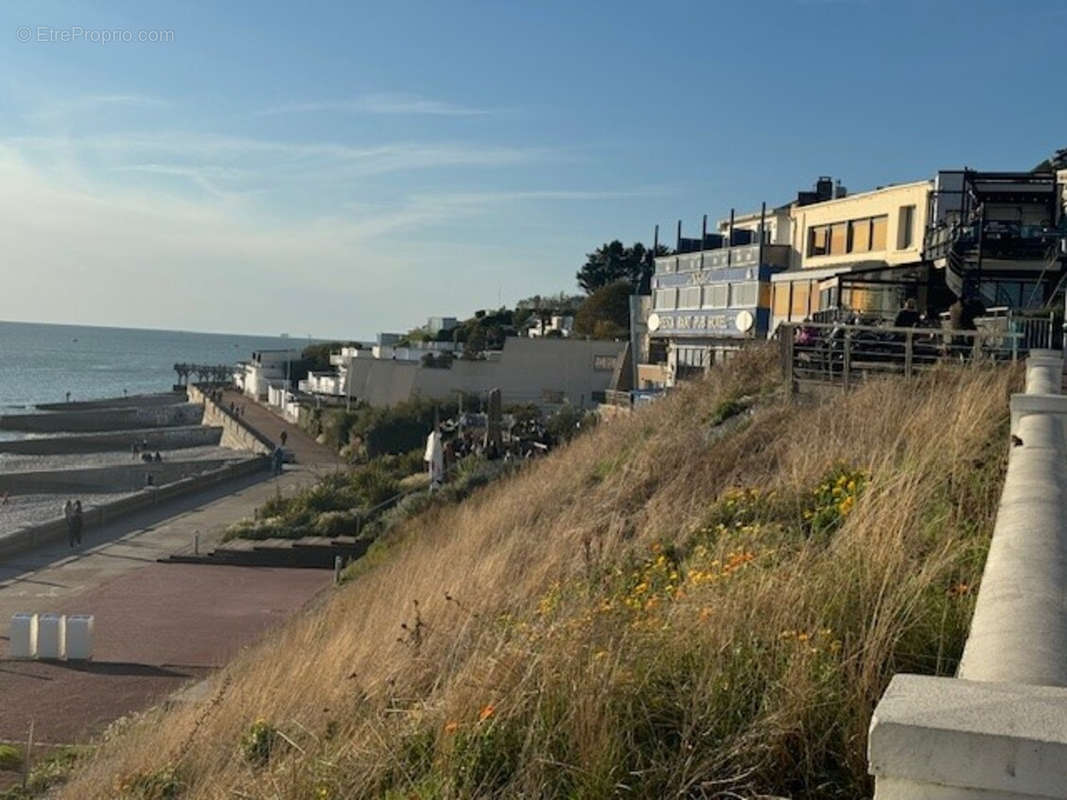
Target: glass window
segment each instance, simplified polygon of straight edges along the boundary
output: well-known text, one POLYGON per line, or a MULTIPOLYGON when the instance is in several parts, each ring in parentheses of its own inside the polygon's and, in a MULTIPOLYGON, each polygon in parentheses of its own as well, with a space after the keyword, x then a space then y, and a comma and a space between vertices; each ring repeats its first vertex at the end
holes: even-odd
POLYGON ((716 309, 728 307, 728 284, 718 284, 708 285, 704 287, 703 296, 703 307, 716 309))
POLYGON ((831 226, 830 237, 830 255, 841 255, 847 253, 848 223, 837 223, 831 226))
POLYGON ((657 309, 672 309, 676 308, 676 289, 661 289, 656 291, 654 301, 654 307, 657 309))
POLYGON ((790 305, 790 290, 791 284, 786 282, 773 284, 774 295, 773 298, 773 312, 776 317, 788 317, 790 305))
POLYGON ((883 215, 872 220, 872 232, 871 251, 884 251, 886 247, 887 216, 883 215))
POLYGON ((791 315, 793 319, 802 319, 808 315, 809 311, 808 305, 809 301, 810 286, 809 282, 803 281, 796 281, 793 285, 791 308, 791 315))
POLYGON ((907 249, 911 247, 913 243, 913 232, 915 212, 915 205, 901 206, 899 212, 898 224, 897 249, 907 249))
POLYGON ((869 219, 850 221, 850 252, 862 253, 870 251, 871 237, 871 220, 869 219))
POLYGON ((680 289, 679 308, 688 309, 695 309, 700 307, 701 303, 701 286, 691 286, 680 289))
POLYGON ((813 226, 809 230, 808 256, 819 256, 829 254, 829 226, 813 226))
POLYGON ((757 305, 758 293, 758 284, 755 282, 741 283, 730 284, 730 307, 747 307, 757 305))

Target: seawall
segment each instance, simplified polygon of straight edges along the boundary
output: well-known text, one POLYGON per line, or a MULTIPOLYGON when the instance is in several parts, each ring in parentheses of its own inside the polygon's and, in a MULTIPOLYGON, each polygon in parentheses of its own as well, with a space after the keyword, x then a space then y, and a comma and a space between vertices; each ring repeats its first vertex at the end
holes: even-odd
MULTIPOLYGON (((89 507, 84 510, 84 524, 86 530, 91 530, 129 513, 153 506, 164 501, 199 491, 231 480, 260 472, 266 473, 270 465, 269 458, 258 456, 187 477, 170 484, 149 489, 143 489, 134 494, 110 502, 89 507)), ((0 538, 0 558, 6 558, 19 552, 49 543, 63 541, 67 535, 66 521, 60 517, 47 522, 23 528, 0 538)))
POLYGON ((190 403, 203 408, 201 424, 207 426, 220 427, 222 431, 220 442, 221 446, 267 455, 273 452, 275 444, 270 440, 246 424, 204 393, 199 387, 190 384, 188 388, 188 398, 190 403))

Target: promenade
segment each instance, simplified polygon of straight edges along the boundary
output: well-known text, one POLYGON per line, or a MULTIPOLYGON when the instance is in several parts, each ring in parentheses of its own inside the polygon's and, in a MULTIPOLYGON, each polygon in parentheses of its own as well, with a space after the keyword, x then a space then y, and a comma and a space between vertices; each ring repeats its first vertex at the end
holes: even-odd
POLYGON ((173 499, 87 532, 85 543, 73 552, 65 543, 43 546, 0 561, 0 740, 25 740, 32 719, 37 741, 56 744, 84 741, 121 715, 148 707, 225 664, 241 649, 305 604, 330 581, 330 574, 319 570, 161 564, 156 560, 172 554, 192 552, 198 534, 201 552, 218 544, 227 526, 252 514, 253 509, 278 493, 289 494, 311 483, 338 463, 334 453, 249 399, 241 398, 247 409, 242 421, 275 440, 283 429, 288 431, 288 445, 298 460, 279 477, 256 474, 202 492, 173 499), (87 664, 17 661, 7 658, 8 630, 13 612, 87 613, 95 615, 95 659, 87 664))

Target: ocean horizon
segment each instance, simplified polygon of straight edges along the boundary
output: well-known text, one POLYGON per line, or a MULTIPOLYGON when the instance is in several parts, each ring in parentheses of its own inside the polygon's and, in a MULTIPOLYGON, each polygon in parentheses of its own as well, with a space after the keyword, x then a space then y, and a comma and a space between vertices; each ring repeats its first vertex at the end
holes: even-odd
POLYGON ((180 362, 204 364, 233 364, 248 359, 254 350, 305 347, 310 340, 306 338, 95 326, 0 321, 0 414, 32 411, 37 404, 65 401, 68 391, 72 402, 167 391, 178 381, 173 365, 180 362))

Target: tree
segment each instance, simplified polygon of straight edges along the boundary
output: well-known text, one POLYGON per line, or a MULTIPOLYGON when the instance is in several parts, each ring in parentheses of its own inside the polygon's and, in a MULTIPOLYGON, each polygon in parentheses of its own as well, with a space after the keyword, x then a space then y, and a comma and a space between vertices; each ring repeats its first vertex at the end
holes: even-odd
POLYGON ((586 256, 586 262, 576 275, 579 286, 589 294, 606 285, 621 280, 627 281, 634 293, 649 294, 651 276, 654 271, 654 257, 670 254, 670 250, 662 245, 658 245, 655 255, 639 241, 630 247, 625 247, 618 239, 605 244, 586 256))
POLYGON ((628 335, 630 324, 629 297, 631 293, 631 286, 627 280, 618 280, 599 288, 589 295, 578 310, 575 317, 575 329, 576 333, 597 338, 619 338, 628 335))

